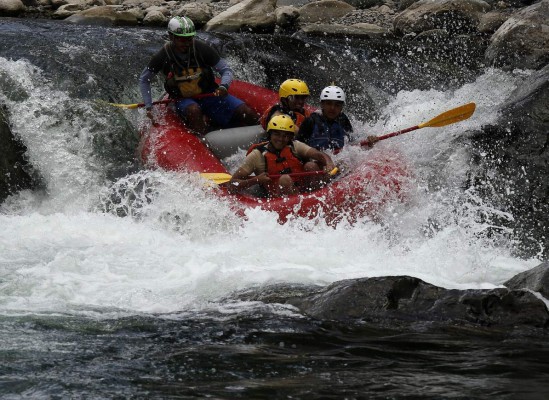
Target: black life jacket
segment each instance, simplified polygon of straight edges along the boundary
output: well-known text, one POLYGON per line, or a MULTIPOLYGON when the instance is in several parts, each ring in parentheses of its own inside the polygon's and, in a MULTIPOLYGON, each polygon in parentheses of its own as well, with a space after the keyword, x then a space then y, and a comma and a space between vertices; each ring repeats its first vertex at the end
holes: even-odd
POLYGON ((173 97, 191 97, 203 93, 209 93, 214 91, 217 86, 212 68, 208 66, 202 66, 199 60, 199 55, 197 55, 195 41, 187 54, 183 55, 174 52, 171 42, 165 43, 164 48, 169 61, 169 71, 165 83, 165 90, 173 97))
POLYGON ((343 127, 339 119, 339 118, 332 122, 328 122, 318 111, 311 114, 314 124, 311 136, 307 140, 308 145, 319 150, 334 149, 339 149, 343 147, 345 143, 345 138, 348 134, 343 127))

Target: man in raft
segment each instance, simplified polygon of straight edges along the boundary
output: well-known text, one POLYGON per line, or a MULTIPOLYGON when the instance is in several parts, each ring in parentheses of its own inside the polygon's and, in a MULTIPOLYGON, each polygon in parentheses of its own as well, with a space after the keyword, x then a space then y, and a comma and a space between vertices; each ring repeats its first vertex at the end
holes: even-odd
POLYGON ((289 115, 295 123, 296 129, 299 129, 299 127, 305 118, 309 116, 310 113, 305 108, 306 103, 310 93, 308 86, 304 81, 297 79, 288 79, 279 86, 279 102, 270 107, 261 117, 260 123, 265 130, 267 129, 268 123, 273 116, 280 115, 289 115))
POLYGON ((148 118, 154 121, 154 115, 152 108, 151 81, 158 72, 162 71, 166 77, 164 86, 171 99, 175 99, 175 109, 190 129, 199 135, 204 135, 207 131, 207 127, 204 117, 204 113, 218 128, 226 128, 245 125, 254 125, 258 123, 259 115, 240 99, 228 94, 228 90, 233 77, 233 72, 225 60, 221 58, 216 50, 206 43, 196 38, 196 31, 193 22, 187 17, 173 17, 168 24, 169 41, 152 57, 147 66, 140 75, 139 84, 145 105, 148 118), (219 85, 215 82, 215 72, 221 76, 221 81, 219 85))
POLYGON ((279 115, 272 118, 268 123, 267 132, 268 141, 254 145, 250 149, 243 163, 233 175, 229 185, 229 190, 234 193, 241 192, 246 189, 257 184, 262 185, 271 197, 277 197, 290 195, 308 191, 320 187, 326 178, 316 175, 303 180, 294 180, 290 174, 309 171, 317 171, 321 168, 328 172, 334 169, 335 165, 329 156, 301 142, 294 140, 295 124, 291 117, 286 115, 279 115), (278 178, 271 178, 274 174, 278 178))
MULTIPOLYGON (((297 139, 320 151, 329 150, 337 152, 344 147, 346 139, 350 141, 353 130, 352 124, 346 114, 342 111, 346 100, 346 95, 342 88, 335 86, 327 86, 322 91, 320 97, 320 109, 314 112, 302 122, 297 135, 297 139)), ((376 135, 372 135, 367 138, 370 147, 379 140, 376 135)))

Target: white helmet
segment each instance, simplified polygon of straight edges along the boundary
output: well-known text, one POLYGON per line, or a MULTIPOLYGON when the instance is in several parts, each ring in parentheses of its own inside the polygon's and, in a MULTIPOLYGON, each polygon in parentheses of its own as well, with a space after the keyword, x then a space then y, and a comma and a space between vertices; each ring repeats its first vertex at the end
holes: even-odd
POLYGON ((320 101, 325 100, 333 100, 345 102, 346 98, 345 93, 340 87, 336 86, 326 86, 322 91, 320 97, 320 101))

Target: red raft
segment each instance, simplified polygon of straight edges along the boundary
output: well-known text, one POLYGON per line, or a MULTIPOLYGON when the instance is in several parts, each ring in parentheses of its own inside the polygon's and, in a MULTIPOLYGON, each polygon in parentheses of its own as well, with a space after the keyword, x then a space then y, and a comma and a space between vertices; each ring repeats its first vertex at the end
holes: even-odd
MULTIPOLYGON (((264 210, 276 212, 282 224, 292 217, 314 218, 321 215, 330 225, 345 219, 352 222, 363 216, 376 216, 388 202, 403 200, 404 185, 410 175, 400 156, 393 152, 364 151, 364 161, 341 174, 324 187, 312 192, 280 198, 263 198, 248 194, 229 194, 225 185, 219 185, 215 192, 221 197, 230 199, 237 213, 244 215, 246 209, 259 207, 264 210)), ((228 174, 228 170, 220 160, 232 154, 240 148, 247 149, 249 145, 256 142, 264 135, 260 126, 229 129, 211 132, 206 135, 208 145, 190 132, 170 106, 161 105, 157 126, 148 125, 142 132, 142 139, 140 153, 142 160, 147 166, 171 171, 228 174)), ((242 81, 233 81, 230 88, 231 94, 245 101, 260 114, 278 100, 278 94, 271 90, 242 81)))

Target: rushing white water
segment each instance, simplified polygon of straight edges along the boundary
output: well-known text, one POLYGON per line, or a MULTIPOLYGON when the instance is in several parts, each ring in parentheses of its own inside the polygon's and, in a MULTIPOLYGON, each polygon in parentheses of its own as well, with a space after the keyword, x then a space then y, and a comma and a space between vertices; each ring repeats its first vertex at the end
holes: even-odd
MULTIPOLYGON (((235 216, 228 205, 212 196, 196 176, 155 171, 141 171, 113 182, 107 181, 102 161, 95 154, 91 139, 109 128, 109 120, 91 104, 72 101, 64 92, 47 85, 40 71, 23 61, 2 60, 0 74, 9 77, 28 97, 23 100, 13 94, 1 94, 11 113, 13 131, 28 145, 30 162, 42 173, 48 193, 23 192, 8 199, 0 209, 0 309, 2 313, 37 312, 77 313, 81 312, 160 313, 198 308, 235 290, 281 282, 323 284, 343 279, 390 275, 410 275, 447 288, 491 288, 502 284, 506 279, 537 264, 538 259, 524 260, 512 257, 513 240, 505 233, 487 235, 491 215, 512 219, 484 202, 472 191, 464 191, 461 187, 469 169, 467 148, 453 141, 466 131, 494 121, 497 116, 494 111, 521 81, 521 75, 489 70, 474 82, 452 92, 424 91, 402 92, 390 101, 378 122, 371 126, 358 126, 358 131, 381 134, 416 125, 460 104, 476 101, 477 111, 469 120, 443 128, 428 128, 380 142, 371 152, 399 149, 416 174, 408 193, 409 201, 405 204, 393 204, 381 221, 363 220, 352 226, 342 223, 334 229, 317 220, 296 220, 280 226, 274 214, 251 209, 245 221, 235 216), (113 208, 109 196, 119 194, 118 210, 113 208), (127 216, 116 216, 122 210, 127 216)), ((339 159, 368 156, 367 152, 348 148, 339 159)))

